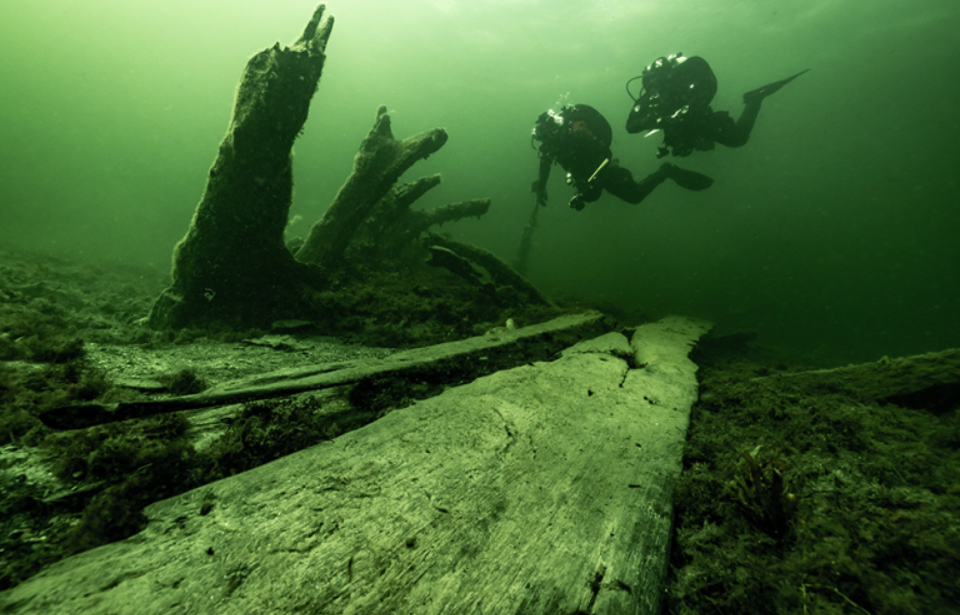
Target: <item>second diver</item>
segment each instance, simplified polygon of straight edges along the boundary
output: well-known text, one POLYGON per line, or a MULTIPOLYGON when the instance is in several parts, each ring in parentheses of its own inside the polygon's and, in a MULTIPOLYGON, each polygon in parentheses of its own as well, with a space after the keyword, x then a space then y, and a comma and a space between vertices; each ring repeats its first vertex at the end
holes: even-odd
POLYGON ((533 139, 540 142, 539 151, 540 158, 539 175, 532 188, 539 205, 545 206, 547 199, 546 185, 553 164, 557 163, 567 172, 566 183, 574 188, 576 194, 570 201, 570 207, 579 211, 588 203, 598 200, 604 190, 629 203, 638 204, 665 180, 672 179, 680 186, 692 190, 704 190, 714 182, 709 177, 665 163, 656 171, 639 182, 635 181, 630 171, 618 165, 611 152, 612 132, 610 124, 596 109, 587 105, 563 105, 559 111, 549 110, 538 117, 532 135, 533 139))
POLYGON ((747 142, 760 110, 762 100, 807 71, 802 71, 789 77, 743 94, 745 109, 735 122, 726 111, 713 111, 709 105, 717 91, 717 80, 707 61, 700 56, 684 57, 681 53, 667 57, 662 57, 646 67, 641 75, 627 82, 627 92, 635 102, 628 117, 626 128, 629 133, 663 130, 664 142, 658 149, 658 159, 671 153, 675 156, 688 156, 695 150, 712 150, 715 142, 730 147, 740 147, 747 142), (635 98, 630 91, 630 83, 642 78, 642 92, 635 98))

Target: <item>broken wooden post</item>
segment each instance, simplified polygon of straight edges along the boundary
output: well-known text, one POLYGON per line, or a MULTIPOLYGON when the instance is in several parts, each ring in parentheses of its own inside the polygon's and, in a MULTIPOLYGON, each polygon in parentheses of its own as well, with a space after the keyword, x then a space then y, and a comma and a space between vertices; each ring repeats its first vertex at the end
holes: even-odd
POLYGON ((295 318, 323 320, 330 311, 330 299, 323 296, 335 274, 325 270, 342 264, 352 241, 358 260, 413 264, 422 254, 418 238, 429 226, 487 212, 489 199, 470 200, 429 211, 410 211, 413 201, 440 182, 438 175, 395 187, 401 175, 416 162, 439 150, 448 138, 440 127, 400 141, 394 140, 386 108, 380 106, 373 129, 362 143, 352 173, 323 217, 315 225, 294 258, 283 241, 292 197, 291 147, 302 129, 324 65, 326 45, 333 27, 332 17, 321 23, 325 7, 319 6, 301 36, 291 47, 274 46, 255 55, 248 63, 237 91, 233 115, 189 230, 174 250, 172 283, 155 302, 147 321, 152 328, 265 328, 278 319, 295 318))
MULTIPOLYGON (((331 264, 341 259, 354 232, 379 201, 386 196, 402 174, 416 162, 439 150, 445 143, 448 137, 443 129, 438 128, 398 141, 393 137, 390 119, 385 106, 380 105, 374 125, 362 143, 355 159, 353 171, 322 218, 313 226, 304 244, 297 253, 298 260, 319 265, 331 264)), ((424 191, 437 184, 428 184, 424 191)))
POLYGON ((532 284, 508 265, 491 253, 474 245, 447 239, 439 235, 431 233, 424 238, 424 245, 439 246, 447 249, 466 259, 486 269, 499 295, 514 294, 517 298, 509 303, 539 305, 552 305, 551 301, 547 298, 532 284), (513 290, 504 293, 508 288, 513 290))
POLYGON ((417 247, 420 233, 435 224, 458 220, 463 217, 484 215, 489 207, 490 199, 480 199, 457 203, 429 211, 412 211, 410 207, 416 199, 440 183, 440 175, 423 178, 412 183, 394 186, 402 174, 418 161, 436 152, 446 143, 447 135, 441 127, 398 141, 392 134, 390 117, 385 106, 380 106, 374 125, 362 143, 355 159, 353 171, 339 191, 333 203, 312 229, 296 256, 302 262, 324 266, 334 266, 345 258, 348 247, 356 244, 361 258, 388 260, 400 258, 411 246, 417 247))
POLYGON ((491 203, 490 199, 477 199, 451 204, 428 210, 412 210, 411 205, 427 191, 441 182, 440 174, 419 179, 415 182, 396 186, 375 204, 368 216, 354 229, 348 250, 350 258, 375 263, 411 264, 422 257, 421 235, 433 226, 456 221, 466 217, 481 217, 487 212, 491 203))
POLYGON ((324 51, 333 27, 333 17, 321 24, 325 5, 318 6, 303 33, 292 46, 282 48, 278 44, 253 56, 247 65, 237 91, 232 120, 209 175, 206 189, 187 233, 174 250, 172 284, 156 301, 148 319, 153 328, 175 328, 216 324, 241 326, 245 323, 271 321, 292 313, 300 303, 298 283, 311 277, 307 267, 295 261, 283 243, 292 195, 292 145, 302 129, 325 62, 324 51))

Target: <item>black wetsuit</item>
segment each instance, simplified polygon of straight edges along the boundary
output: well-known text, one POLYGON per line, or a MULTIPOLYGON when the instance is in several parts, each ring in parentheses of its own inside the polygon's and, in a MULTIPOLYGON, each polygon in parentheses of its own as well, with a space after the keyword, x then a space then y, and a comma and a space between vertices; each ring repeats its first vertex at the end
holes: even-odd
POLYGON ((533 187, 543 205, 546 200, 546 185, 553 163, 558 163, 569 175, 570 181, 578 193, 571 202, 571 206, 579 210, 585 203, 597 201, 604 190, 631 204, 639 203, 667 178, 667 174, 660 169, 639 182, 635 181, 630 171, 617 164, 610 149, 612 130, 606 119, 595 109, 586 105, 565 106, 556 117, 562 117, 562 123, 553 131, 541 134, 539 178, 533 187))
MULTIPOLYGON (((740 147, 747 143, 761 107, 759 100, 752 102, 748 102, 739 119, 734 121, 726 111, 713 111, 709 105, 687 107, 686 112, 664 121, 657 128, 663 129, 664 137, 663 146, 660 150, 658 157, 671 153, 675 156, 685 157, 691 154, 694 150, 703 151, 713 150, 716 142, 729 147, 740 147)), ((640 123, 641 117, 635 106, 628 117, 627 132, 637 133, 648 129, 640 123)))

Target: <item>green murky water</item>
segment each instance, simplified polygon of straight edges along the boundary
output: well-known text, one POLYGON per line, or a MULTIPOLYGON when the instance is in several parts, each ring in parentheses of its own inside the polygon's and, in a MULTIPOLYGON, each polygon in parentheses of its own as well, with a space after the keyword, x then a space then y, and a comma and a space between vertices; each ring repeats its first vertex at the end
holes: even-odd
MULTIPOLYGON (((502 0, 385 2, 353 0, 327 4, 336 21, 322 82, 296 153, 294 214, 304 219, 290 231, 302 233, 320 216, 350 170, 352 158, 380 103, 389 106, 398 138, 441 125, 451 134, 445 149, 410 171, 413 176, 442 172, 445 182, 422 201, 425 207, 482 196, 494 199, 489 215, 443 229, 511 260, 533 203, 529 188, 538 164, 528 136, 536 115, 563 100, 600 108, 614 127, 613 151, 639 177, 655 170, 658 139, 627 134, 623 128, 631 103, 623 84, 658 56, 679 52, 708 58, 720 82, 714 108, 740 115, 742 93, 810 67, 810 72, 765 102, 751 140, 745 148, 699 152, 676 162, 716 178, 713 188, 696 194, 667 183, 637 207, 606 196, 579 213, 569 209, 560 172, 551 177, 551 204, 541 215, 528 276, 544 290, 714 319, 721 330, 756 329, 763 340, 846 362, 960 346, 960 241, 960 203, 956 60, 960 46, 960 6, 951 0, 695 2, 502 0)), ((0 15, 0 240, 67 255, 163 264, 187 227, 229 119, 235 86, 248 57, 268 45, 293 42, 312 13, 314 0, 169 0, 160 4, 119 0, 4 0, 0 15)))

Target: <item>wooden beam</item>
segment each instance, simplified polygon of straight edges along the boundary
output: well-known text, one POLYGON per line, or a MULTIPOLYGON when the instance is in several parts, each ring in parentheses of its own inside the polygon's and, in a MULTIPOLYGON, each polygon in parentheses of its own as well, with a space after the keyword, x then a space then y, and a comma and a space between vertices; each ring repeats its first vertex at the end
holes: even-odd
POLYGON ((365 427, 246 472, 147 507, 149 526, 135 537, 70 557, 0 596, 0 604, 12 613, 84 612, 92 615, 128 611, 145 615, 192 611, 211 613, 295 612, 389 614, 466 613, 539 615, 621 613, 658 614, 672 522, 672 488, 678 475, 690 408, 697 395, 696 368, 685 356, 691 345, 708 327, 704 323, 675 319, 639 328, 631 343, 617 332, 568 348, 559 359, 497 372, 392 413, 365 427), (644 358, 644 368, 631 368, 635 352, 644 358))
POLYGON ((41 414, 39 418, 46 426, 57 429, 78 429, 106 423, 141 418, 158 414, 287 396, 299 393, 339 386, 373 382, 387 378, 429 378, 433 383, 459 384, 464 380, 529 361, 541 360, 560 351, 583 337, 596 335, 610 328, 602 314, 594 310, 585 313, 563 316, 543 323, 423 348, 399 352, 382 359, 357 360, 287 369, 221 384, 198 394, 155 400, 106 404, 90 403, 51 409, 41 414))

